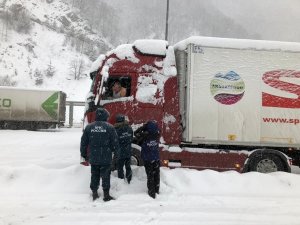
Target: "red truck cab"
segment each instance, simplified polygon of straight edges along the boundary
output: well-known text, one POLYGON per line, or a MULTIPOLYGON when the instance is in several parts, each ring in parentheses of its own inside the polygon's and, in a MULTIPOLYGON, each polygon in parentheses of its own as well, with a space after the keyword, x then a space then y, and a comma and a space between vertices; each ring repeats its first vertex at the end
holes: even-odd
POLYGON ((174 52, 172 47, 167 47, 167 42, 159 40, 140 40, 131 45, 122 45, 98 59, 95 63, 95 71, 91 72, 92 84, 91 89, 87 99, 87 105, 85 115, 85 122, 90 123, 94 121, 95 117, 95 109, 99 107, 103 107, 109 111, 110 115, 109 123, 115 124, 115 117, 118 113, 126 115, 134 130, 150 119, 158 121, 161 132, 161 136, 160 143, 170 145, 179 145, 181 138, 181 130, 179 114, 179 105, 178 88, 176 72, 174 52), (112 86, 116 80, 120 81, 123 88, 126 88, 126 96, 114 98, 112 92, 112 86), (147 46, 151 46, 153 50, 148 51, 147 46))

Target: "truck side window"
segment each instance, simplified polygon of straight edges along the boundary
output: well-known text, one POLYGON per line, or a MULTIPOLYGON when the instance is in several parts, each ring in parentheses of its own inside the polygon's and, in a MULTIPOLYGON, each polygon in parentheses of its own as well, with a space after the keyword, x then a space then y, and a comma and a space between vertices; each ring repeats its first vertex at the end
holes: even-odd
POLYGON ((114 99, 122 97, 127 97, 131 95, 131 79, 130 77, 122 76, 110 76, 106 82, 104 84, 104 88, 105 88, 103 96, 102 100, 103 99, 114 99))

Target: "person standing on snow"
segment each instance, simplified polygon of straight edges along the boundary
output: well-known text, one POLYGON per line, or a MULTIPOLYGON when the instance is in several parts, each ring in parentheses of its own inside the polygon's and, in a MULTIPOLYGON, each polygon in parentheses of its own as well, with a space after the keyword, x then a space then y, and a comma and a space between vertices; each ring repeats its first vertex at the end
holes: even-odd
POLYGON ((99 199, 98 190, 100 182, 100 176, 102 179, 102 185, 104 196, 103 200, 106 201, 115 200, 109 193, 110 187, 110 180, 112 157, 113 150, 117 156, 118 155, 119 147, 117 134, 113 126, 107 122, 109 115, 108 111, 103 108, 98 108, 96 111, 96 118, 94 122, 86 126, 86 127, 81 138, 81 144, 80 149, 82 157, 91 164, 91 180, 90 187, 92 191, 93 200, 99 199), (89 146, 89 155, 86 153, 89 146))
POLYGON ((160 168, 159 149, 159 145, 160 131, 157 122, 153 120, 150 120, 141 127, 137 129, 134 134, 138 139, 141 146, 141 155, 144 162, 144 165, 147 176, 147 183, 148 193, 150 197, 155 198, 157 193, 159 195, 160 179, 160 168))
POLYGON ((118 135, 119 139, 120 152, 119 153, 117 164, 118 172, 118 178, 123 179, 124 179, 124 170, 123 168, 125 164, 127 182, 130 183, 131 179, 132 179, 131 160, 131 145, 133 138, 133 131, 131 127, 125 119, 125 115, 120 114, 116 116, 116 122, 114 126, 118 135))

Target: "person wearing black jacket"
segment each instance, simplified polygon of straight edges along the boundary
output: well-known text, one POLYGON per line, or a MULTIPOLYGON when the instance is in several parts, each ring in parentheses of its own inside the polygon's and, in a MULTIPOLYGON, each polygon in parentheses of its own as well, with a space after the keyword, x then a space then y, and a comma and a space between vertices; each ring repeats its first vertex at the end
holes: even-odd
POLYGON ((141 146, 141 155, 144 162, 144 165, 147 176, 147 183, 148 193, 150 197, 155 198, 157 193, 159 195, 160 179, 160 166, 159 149, 159 145, 160 131, 157 122, 153 120, 150 120, 141 127, 137 129, 134 133, 138 140, 138 142, 141 146))
POLYGON ((80 149, 82 157, 91 164, 91 180, 90 187, 92 191, 93 195, 93 200, 99 199, 98 190, 100 182, 100 176, 102 179, 102 185, 104 196, 103 201, 109 201, 115 199, 109 194, 110 186, 110 180, 112 157, 112 152, 118 155, 119 149, 118 137, 114 127, 107 122, 109 115, 108 111, 103 108, 98 108, 96 111, 96 120, 92 123, 86 126, 86 127, 81 138, 81 144, 80 149), (89 156, 87 150, 89 147, 89 156))
POLYGON ((125 120, 125 116, 119 113, 116 117, 116 122, 114 126, 118 135, 119 141, 120 150, 117 163, 118 173, 118 178, 123 179, 124 179, 124 170, 123 168, 125 164, 125 166, 127 183, 128 182, 129 184, 132 178, 131 161, 131 145, 133 138, 133 131, 131 127, 128 122, 128 121, 125 120))

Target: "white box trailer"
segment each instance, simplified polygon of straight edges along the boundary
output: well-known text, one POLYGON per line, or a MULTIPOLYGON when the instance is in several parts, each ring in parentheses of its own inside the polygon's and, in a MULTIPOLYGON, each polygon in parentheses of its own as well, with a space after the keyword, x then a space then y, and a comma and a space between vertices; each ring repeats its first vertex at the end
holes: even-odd
POLYGON ((51 90, 29 89, 23 89, 7 87, 0 87, 0 128, 25 129, 37 129, 55 127, 56 125, 61 126, 65 123, 66 102, 66 94, 61 91, 51 90))
POLYGON ((183 141, 192 143, 264 146, 285 146, 300 147, 300 45, 296 43, 285 43, 266 41, 192 37, 175 45, 175 49, 177 72, 179 77, 180 101, 183 129, 183 141))

